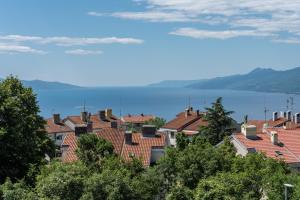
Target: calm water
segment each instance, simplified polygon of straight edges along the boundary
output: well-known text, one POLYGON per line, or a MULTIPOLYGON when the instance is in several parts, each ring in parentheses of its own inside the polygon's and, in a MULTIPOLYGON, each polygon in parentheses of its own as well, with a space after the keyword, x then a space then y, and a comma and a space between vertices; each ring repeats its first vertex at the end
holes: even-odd
POLYGON ((180 88, 158 88, 136 87, 108 87, 104 88, 95 88, 68 90, 46 91, 37 91, 39 103, 41 108, 41 114, 45 117, 49 117, 55 112, 61 113, 62 116, 78 114, 82 110, 81 106, 85 103, 89 112, 93 112, 108 107, 112 108, 115 115, 136 114, 152 114, 169 119, 173 118, 177 113, 183 111, 188 104, 190 96, 191 105, 196 109, 203 109, 208 106, 219 96, 223 97, 223 102, 226 109, 235 111, 233 116, 237 121, 242 121, 244 115, 248 114, 249 119, 264 119, 264 107, 266 106, 269 111, 268 118, 271 118, 271 111, 275 111, 285 110, 287 105, 287 98, 294 96, 294 111, 300 111, 300 96, 275 93, 265 93, 242 91, 220 90, 199 90, 180 88))

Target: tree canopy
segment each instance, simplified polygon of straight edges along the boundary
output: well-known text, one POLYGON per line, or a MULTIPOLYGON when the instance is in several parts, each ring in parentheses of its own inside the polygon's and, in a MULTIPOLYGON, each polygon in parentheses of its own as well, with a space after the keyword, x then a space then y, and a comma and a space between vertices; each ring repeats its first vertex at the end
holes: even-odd
POLYGON ((14 180, 24 178, 32 165, 38 165, 42 164, 46 153, 50 156, 54 154, 55 147, 52 141, 47 136, 44 130, 45 121, 43 119, 39 114, 40 112, 36 97, 31 88, 27 88, 22 85, 21 81, 14 77, 12 75, 0 83, 0 164, 0 182, 2 182, 8 177, 14 180))
POLYGON ((222 103, 222 97, 218 97, 214 103, 212 103, 212 107, 208 108, 206 108, 206 114, 204 117, 205 120, 208 121, 208 125, 200 127, 199 134, 201 136, 207 139, 211 144, 215 145, 222 141, 223 140, 225 136, 231 135, 232 128, 232 124, 233 120, 230 116, 233 112, 234 111, 226 111, 222 103))

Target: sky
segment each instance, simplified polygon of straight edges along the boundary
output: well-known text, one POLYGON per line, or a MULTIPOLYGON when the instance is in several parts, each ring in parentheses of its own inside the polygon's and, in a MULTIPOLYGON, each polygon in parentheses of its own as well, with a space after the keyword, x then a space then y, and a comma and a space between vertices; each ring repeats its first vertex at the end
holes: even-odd
POLYGON ((49 81, 57 81, 84 86, 140 86, 164 80, 183 80, 209 78, 240 73, 246 73, 258 67, 263 67, 284 70, 300 66, 300 0, 165 0, 27 0, 0 0, 0 78, 12 74, 24 80, 39 79, 49 81))

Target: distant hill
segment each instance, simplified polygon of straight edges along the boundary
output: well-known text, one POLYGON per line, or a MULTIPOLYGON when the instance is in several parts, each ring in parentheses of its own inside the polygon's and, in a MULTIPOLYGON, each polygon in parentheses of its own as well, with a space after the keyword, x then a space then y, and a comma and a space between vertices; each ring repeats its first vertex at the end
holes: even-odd
POLYGON ((289 70, 283 71, 277 71, 272 69, 258 68, 254 70, 247 74, 241 75, 237 75, 222 77, 215 78, 190 84, 185 87, 200 89, 222 89, 245 90, 253 91, 270 92, 297 93, 300 93, 300 67, 289 70))
POLYGON ((158 83, 154 83, 147 86, 151 87, 185 87, 195 83, 197 83, 200 81, 198 80, 164 80, 166 81, 162 81, 158 83))
MULTIPOLYGON (((29 80, 31 81, 26 80, 22 80, 22 83, 27 87, 31 87, 35 90, 60 90, 71 89, 82 88, 79 86, 77 86, 69 84, 58 82, 53 82, 37 80, 29 80)), ((1 81, 4 79, 0 78, 0 82, 1 81)))

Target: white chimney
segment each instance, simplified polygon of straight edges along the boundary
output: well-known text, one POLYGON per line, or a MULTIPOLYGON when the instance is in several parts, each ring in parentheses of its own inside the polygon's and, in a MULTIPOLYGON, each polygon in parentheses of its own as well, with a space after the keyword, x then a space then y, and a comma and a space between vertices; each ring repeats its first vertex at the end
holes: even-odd
POLYGON ((287 111, 286 118, 287 120, 291 120, 292 115, 291 111, 287 111))
POLYGON ((263 125, 263 129, 262 132, 265 133, 268 131, 266 130, 269 126, 269 124, 268 123, 264 123, 263 125))
POLYGON ((273 145, 278 145, 278 133, 275 131, 271 131, 271 141, 273 145))
POLYGON ((255 139, 257 137, 256 133, 257 127, 255 125, 251 125, 243 124, 241 128, 242 132, 242 133, 246 138, 255 139))
POLYGON ((285 111, 281 111, 281 116, 282 118, 286 118, 286 112, 285 111))
POLYGON ((188 107, 185 111, 185 117, 187 118, 190 114, 190 109, 188 107))
POLYGON ((300 122, 300 113, 296 113, 295 115, 295 119, 294 119, 296 124, 299 124, 300 122))
POLYGON ((273 112, 273 121, 276 121, 278 118, 278 112, 273 112))

